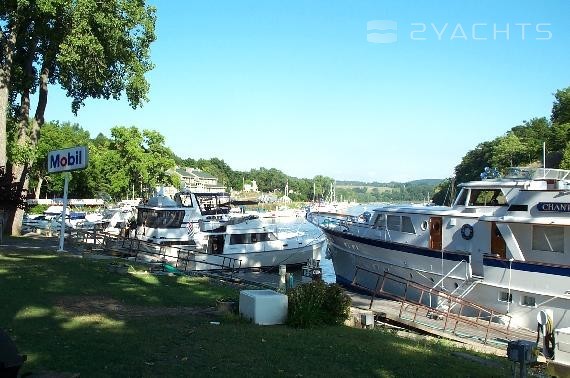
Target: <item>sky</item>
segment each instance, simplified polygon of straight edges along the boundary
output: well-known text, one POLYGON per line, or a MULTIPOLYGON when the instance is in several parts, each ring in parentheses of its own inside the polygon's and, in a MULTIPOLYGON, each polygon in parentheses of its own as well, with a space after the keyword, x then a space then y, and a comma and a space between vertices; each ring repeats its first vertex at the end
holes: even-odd
POLYGON ((464 155, 483 141, 492 140, 532 117, 550 117, 554 91, 570 86, 570 22, 570 2, 565 0, 539 1, 510 0, 500 1, 301 0, 276 1, 248 0, 208 1, 151 1, 157 9, 157 39, 150 54, 156 67, 146 76, 150 84, 149 102, 134 111, 125 100, 88 100, 76 117, 71 113, 71 102, 56 85, 50 88, 46 119, 77 123, 94 137, 100 133, 110 136, 112 126, 133 126, 160 131, 175 154, 183 158, 220 158, 236 171, 273 167, 292 177, 307 178, 323 175, 337 179, 381 182, 450 177, 464 155))

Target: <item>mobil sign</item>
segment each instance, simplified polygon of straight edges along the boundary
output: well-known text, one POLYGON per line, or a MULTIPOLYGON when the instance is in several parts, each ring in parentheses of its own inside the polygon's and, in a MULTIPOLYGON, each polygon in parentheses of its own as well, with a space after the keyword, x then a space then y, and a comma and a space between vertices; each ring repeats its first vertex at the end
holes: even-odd
POLYGON ((82 169, 87 167, 88 159, 88 150, 86 146, 81 146, 65 149, 52 151, 48 153, 48 173, 54 173, 82 169))

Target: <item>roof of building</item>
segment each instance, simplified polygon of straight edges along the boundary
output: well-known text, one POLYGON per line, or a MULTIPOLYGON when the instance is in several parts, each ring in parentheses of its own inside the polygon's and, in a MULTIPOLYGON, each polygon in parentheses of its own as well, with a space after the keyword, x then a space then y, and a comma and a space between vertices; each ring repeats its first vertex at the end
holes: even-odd
POLYGON ((191 176, 197 177, 203 179, 217 179, 216 177, 195 168, 177 168, 176 171, 179 174, 184 177, 193 177, 191 176), (188 169, 192 170, 190 171, 186 170, 188 169))

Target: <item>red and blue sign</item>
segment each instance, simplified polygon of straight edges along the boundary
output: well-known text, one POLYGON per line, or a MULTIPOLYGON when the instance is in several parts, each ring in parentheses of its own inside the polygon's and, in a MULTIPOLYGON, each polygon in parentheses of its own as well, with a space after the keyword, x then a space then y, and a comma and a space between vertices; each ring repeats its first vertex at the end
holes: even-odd
POLYGON ((88 163, 88 150, 86 146, 81 146, 60 150, 52 151, 48 153, 48 172, 51 173, 63 172, 77 170, 86 168, 88 163))

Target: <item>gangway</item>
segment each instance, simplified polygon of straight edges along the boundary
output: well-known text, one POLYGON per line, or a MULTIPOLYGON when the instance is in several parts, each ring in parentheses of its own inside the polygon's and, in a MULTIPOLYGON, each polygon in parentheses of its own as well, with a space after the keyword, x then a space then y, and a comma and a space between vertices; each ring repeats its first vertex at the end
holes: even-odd
POLYGON ((422 330, 432 329, 456 335, 479 339, 485 344, 492 340, 504 343, 508 340, 526 338, 530 337, 525 330, 516 330, 511 328, 511 316, 507 314, 477 304, 455 295, 413 282, 409 280, 389 272, 378 273, 356 265, 352 286, 370 294, 368 309, 377 312, 373 307, 374 299, 379 298, 390 299, 399 305, 393 317, 407 324, 421 325, 422 330), (359 272, 361 278, 365 273, 368 278, 375 277, 375 283, 374 289, 359 283, 359 272), (440 306, 443 302, 446 306, 440 306))

